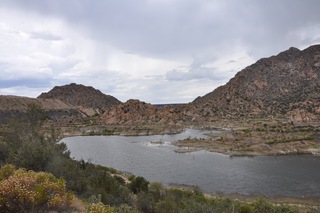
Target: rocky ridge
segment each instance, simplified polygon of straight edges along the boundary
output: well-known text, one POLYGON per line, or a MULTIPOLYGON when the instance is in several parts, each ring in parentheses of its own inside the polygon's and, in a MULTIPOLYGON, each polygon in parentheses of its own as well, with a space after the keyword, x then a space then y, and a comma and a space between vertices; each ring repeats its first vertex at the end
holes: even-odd
POLYGON ((260 116, 270 115, 275 116, 283 115, 289 118, 293 121, 299 121, 318 120, 320 117, 320 45, 315 45, 301 51, 293 47, 275 56, 258 60, 255 64, 247 67, 238 73, 225 85, 218 88, 202 97, 199 97, 192 102, 194 109, 194 113, 207 118, 223 117, 260 116))

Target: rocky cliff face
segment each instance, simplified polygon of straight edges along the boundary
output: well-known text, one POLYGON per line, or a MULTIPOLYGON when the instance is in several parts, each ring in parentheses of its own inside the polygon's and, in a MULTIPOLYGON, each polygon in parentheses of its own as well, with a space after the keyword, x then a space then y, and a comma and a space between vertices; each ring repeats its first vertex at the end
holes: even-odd
POLYGON ((214 116, 223 117, 227 116, 270 115, 285 115, 296 121, 303 120, 320 119, 320 45, 314 45, 302 51, 296 48, 291 48, 275 56, 268 58, 261 59, 254 64, 246 68, 241 71, 225 85, 218 88, 202 97, 195 99, 192 104, 195 108, 195 112, 207 117, 214 116))
POLYGON ((46 93, 43 93, 37 98, 42 99, 58 99, 70 104, 74 106, 80 106, 88 108, 93 108, 98 109, 111 107, 117 105, 121 103, 119 100, 112 96, 103 94, 102 92, 90 86, 89 87, 79 84, 72 83, 72 84, 61 86, 57 86, 53 88, 53 89, 46 93))

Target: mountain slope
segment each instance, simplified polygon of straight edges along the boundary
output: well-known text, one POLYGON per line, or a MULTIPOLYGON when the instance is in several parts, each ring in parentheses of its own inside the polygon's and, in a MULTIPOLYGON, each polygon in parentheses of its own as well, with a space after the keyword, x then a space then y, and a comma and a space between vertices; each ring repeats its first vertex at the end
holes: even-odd
POLYGON ((60 123, 63 123, 66 117, 75 121, 81 121, 84 115, 84 113, 79 110, 75 109, 75 107, 70 104, 64 103, 63 101, 56 99, 38 99, 25 97, 15 96, 8 96, 0 95, 0 123, 5 123, 9 122, 13 118, 17 118, 22 116, 26 113, 28 106, 34 104, 39 106, 46 111, 48 117, 54 120, 61 120, 60 123))
POLYGON ((28 105, 32 104, 36 104, 40 106, 45 110, 59 110, 70 109, 73 107, 69 104, 67 104, 60 100, 54 99, 37 99, 25 97, 15 96, 8 96, 0 95, 0 111, 11 111, 9 110, 16 111, 26 111, 28 105))
POLYGON ((225 85, 218 88, 202 97, 195 99, 192 104, 195 106, 197 112, 204 116, 212 115, 215 116, 236 116, 259 115, 286 115, 294 119, 318 119, 320 110, 320 45, 314 45, 302 51, 296 48, 291 48, 275 56, 267 58, 261 59, 254 64, 246 68, 241 71, 225 85))
POLYGON ((121 103, 119 100, 112 96, 103 94, 102 92, 92 87, 88 87, 80 84, 70 83, 72 84, 61 86, 57 86, 53 88, 53 89, 46 93, 43 93, 37 98, 42 99, 58 99, 71 104, 74 106, 82 106, 92 108, 106 108, 111 107, 117 105, 121 103))

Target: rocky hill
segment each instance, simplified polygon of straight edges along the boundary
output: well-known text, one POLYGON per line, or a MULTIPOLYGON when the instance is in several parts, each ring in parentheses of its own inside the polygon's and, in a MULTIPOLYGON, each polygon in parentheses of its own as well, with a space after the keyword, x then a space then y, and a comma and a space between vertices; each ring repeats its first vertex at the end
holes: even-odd
POLYGON ((315 45, 301 51, 293 47, 275 56, 261 59, 254 64, 247 67, 238 73, 225 85, 218 88, 202 97, 195 99, 192 104, 194 108, 195 113, 207 117, 249 116, 284 115, 295 121, 318 119, 320 118, 320 45, 315 45))
POLYGON ((58 99, 70 104, 74 106, 80 106, 88 108, 93 108, 98 109, 111 107, 117 105, 121 103, 119 100, 112 96, 103 94, 102 92, 90 86, 85 86, 80 84, 70 83, 72 84, 61 86, 57 86, 53 88, 53 89, 46 93, 43 93, 37 98, 42 99, 58 99))
POLYGON ((108 125, 117 125, 132 126, 133 129, 139 126, 146 126, 150 125, 155 126, 162 126, 166 129, 171 131, 175 131, 182 128, 183 122, 191 119, 187 117, 186 113, 187 105, 180 105, 159 107, 137 100, 129 100, 126 102, 108 109, 105 112, 101 117, 101 123, 108 125))
POLYGON ((172 121, 172 122, 176 121, 180 119, 180 113, 172 108, 164 107, 159 108, 150 104, 146 103, 142 101, 136 100, 131 99, 126 102, 111 108, 104 113, 100 118, 107 124, 136 124, 157 123, 159 122, 164 123, 172 121))

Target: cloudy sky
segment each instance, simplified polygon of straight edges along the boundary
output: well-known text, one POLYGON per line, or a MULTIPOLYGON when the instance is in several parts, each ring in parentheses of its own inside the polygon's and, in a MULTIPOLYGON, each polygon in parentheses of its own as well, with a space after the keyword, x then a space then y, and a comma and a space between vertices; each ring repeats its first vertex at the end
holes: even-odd
POLYGON ((167 103, 188 102, 213 90, 217 87, 224 84, 239 71, 262 57, 274 55, 292 46, 303 49, 311 45, 320 43, 320 0, 314 0, 147 0, 0 0, 0 94, 36 97, 42 92, 49 91, 52 87, 72 83, 76 83, 94 87, 123 101, 130 99, 138 99, 150 103, 167 103))

